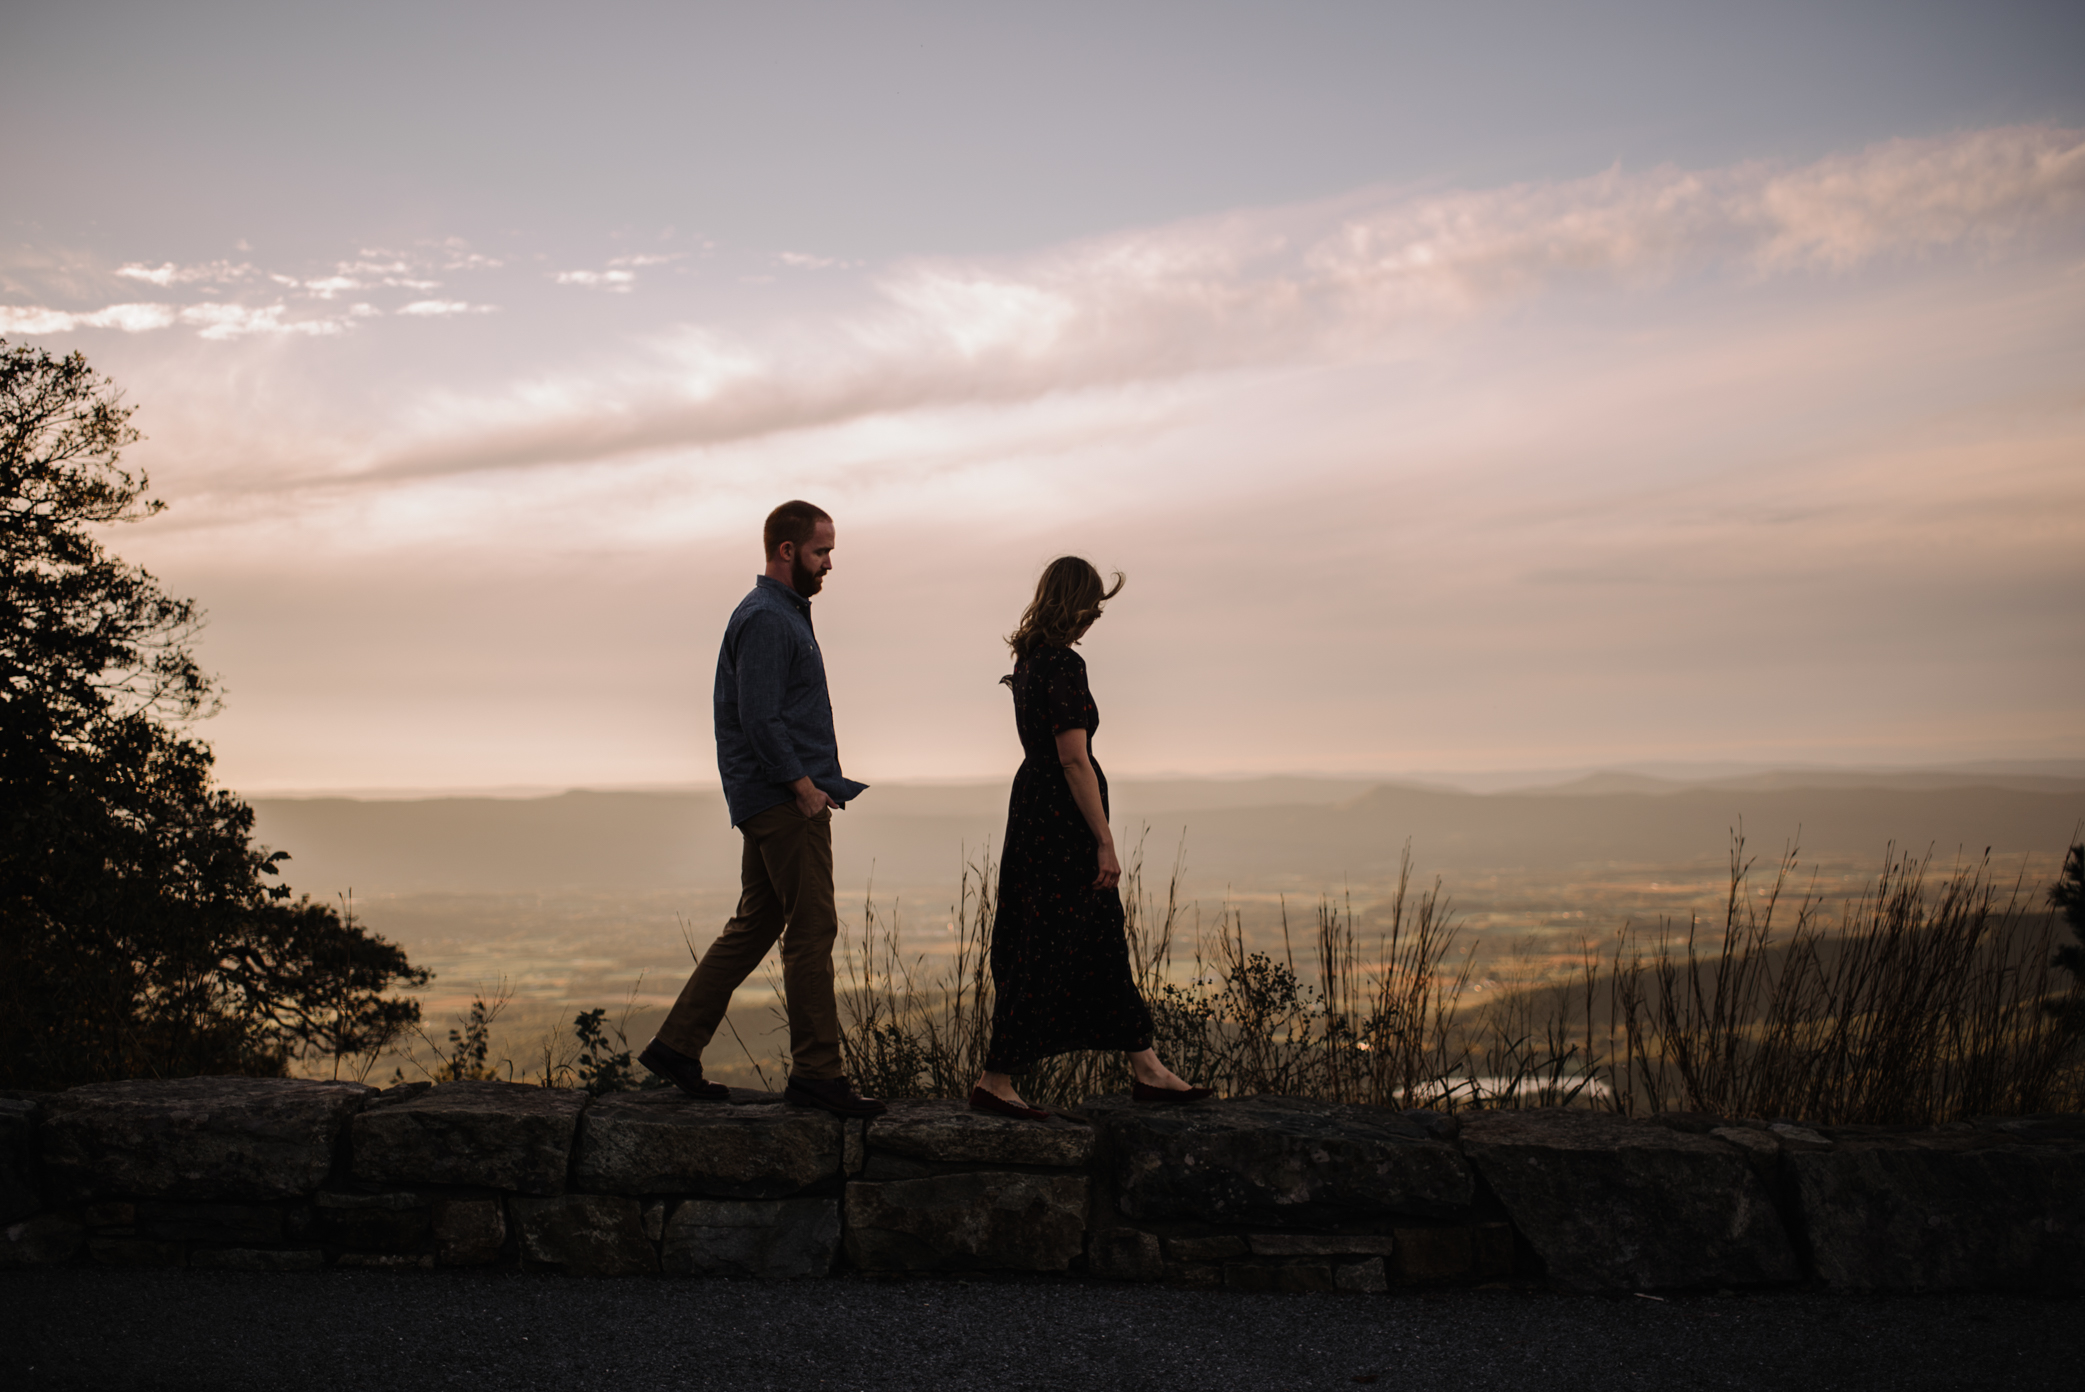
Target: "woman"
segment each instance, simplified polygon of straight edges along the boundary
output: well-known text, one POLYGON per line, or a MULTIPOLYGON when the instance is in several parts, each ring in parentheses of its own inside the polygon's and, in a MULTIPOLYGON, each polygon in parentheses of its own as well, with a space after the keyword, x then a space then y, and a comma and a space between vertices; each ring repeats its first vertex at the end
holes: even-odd
POLYGON ((1120 1049, 1128 1052, 1137 1101, 1188 1102, 1212 1096, 1211 1089, 1191 1087, 1162 1065, 1152 1047, 1153 1020, 1131 977, 1118 884, 1122 873, 1110 826, 1106 779, 1089 749, 1099 719, 1087 685, 1084 659, 1071 650, 1124 585, 1119 572, 1111 589, 1085 559, 1065 556, 1048 565, 1015 632, 1007 640, 1016 658, 1014 672, 1001 680, 1013 688, 1016 724, 1026 756, 1015 777, 1003 850, 991 960, 996 996, 991 1047, 969 1103, 973 1109, 1030 1120, 1046 1119, 1050 1113, 1024 1103, 1010 1077, 1048 1056, 1079 1049, 1120 1049))

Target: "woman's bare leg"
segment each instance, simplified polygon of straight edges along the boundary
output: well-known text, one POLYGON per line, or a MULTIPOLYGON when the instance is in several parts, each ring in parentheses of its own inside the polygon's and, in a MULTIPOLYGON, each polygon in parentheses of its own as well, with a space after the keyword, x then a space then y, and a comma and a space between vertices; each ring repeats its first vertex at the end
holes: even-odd
POLYGON ((981 1088, 996 1097, 1017 1106, 1028 1106, 1014 1088, 1010 1074, 988 1071, 982 1072, 975 1087, 981 1088))
POLYGON ((1188 1090, 1191 1085, 1176 1075, 1158 1059, 1154 1048, 1148 1048, 1141 1051, 1127 1054, 1135 1080, 1147 1086, 1180 1091, 1188 1090))

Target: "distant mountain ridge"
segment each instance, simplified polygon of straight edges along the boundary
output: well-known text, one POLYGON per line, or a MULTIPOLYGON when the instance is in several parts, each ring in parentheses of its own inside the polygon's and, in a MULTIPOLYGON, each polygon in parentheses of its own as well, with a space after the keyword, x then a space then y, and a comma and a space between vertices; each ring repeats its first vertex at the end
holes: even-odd
POLYGON ((1624 793, 1663 795, 1696 790, 1782 791, 1809 789, 1864 789, 1898 791, 1937 791, 1974 788, 1994 788, 2022 792, 2067 793, 2085 791, 2085 778, 2040 774, 1975 773, 1932 770, 1890 772, 1820 769, 1790 769, 1703 780, 1677 780, 1624 771, 1601 771, 1565 782, 1507 790, 1511 794, 1535 796, 1573 796, 1624 793))
MULTIPOLYGON (((1791 770, 1692 785, 1627 773, 1598 774, 1561 786, 1489 794, 1410 784, 1308 778, 1120 780, 1114 787, 1115 823, 1132 838, 1148 825, 1150 858, 1167 862, 1184 834, 1191 876, 1216 884, 1318 887, 1390 877, 1407 840, 1421 870, 1700 862, 1724 855, 1731 829, 1742 822, 1755 850, 1769 857, 1797 835, 1808 853, 1879 860, 1886 845, 1956 854, 2058 853, 2085 819, 2085 778, 1919 772, 1844 775, 1845 782, 1817 784, 1814 771, 1791 770)), ((564 889, 647 891, 735 884, 740 848, 716 792, 570 792, 552 796, 400 799, 254 798, 261 841, 292 853, 287 882, 311 893, 507 892, 564 889)), ((836 875, 843 892, 854 892, 872 874, 883 885, 952 884, 964 858, 1000 838, 1006 789, 992 784, 874 787, 836 820, 836 875)))

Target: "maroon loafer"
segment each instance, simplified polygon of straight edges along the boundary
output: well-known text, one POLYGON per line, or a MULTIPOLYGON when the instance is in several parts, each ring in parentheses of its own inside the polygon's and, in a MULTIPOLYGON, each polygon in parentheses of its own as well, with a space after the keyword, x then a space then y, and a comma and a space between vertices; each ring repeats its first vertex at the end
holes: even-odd
POLYGON ((1047 1110, 1025 1106, 1009 1102, 981 1087, 975 1087, 969 1096, 968 1102, 970 1109, 986 1113, 1020 1120, 1039 1121, 1048 1119, 1052 1114, 1047 1110))
POLYGON ((1195 1102, 1208 1099, 1215 1095, 1214 1090, 1206 1087, 1191 1087, 1184 1089, 1173 1089, 1154 1087, 1133 1081, 1132 1096, 1134 1101, 1144 1103, 1177 1104, 1195 1102))

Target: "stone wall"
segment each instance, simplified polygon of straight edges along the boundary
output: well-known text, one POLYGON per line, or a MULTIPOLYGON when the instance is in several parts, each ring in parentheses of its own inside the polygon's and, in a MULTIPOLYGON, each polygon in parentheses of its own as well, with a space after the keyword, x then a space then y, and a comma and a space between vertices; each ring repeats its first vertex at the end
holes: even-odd
POLYGON ((1563 1109, 1442 1115, 1265 1096, 1168 1108, 1097 1097, 1078 1118, 1028 1124, 973 1113, 957 1102, 905 1101, 866 1123, 788 1107, 772 1094, 736 1092, 730 1105, 694 1103, 666 1090, 603 1096, 481 1081, 377 1090, 350 1083, 232 1078, 102 1084, 0 1101, 0 1266, 69 1262, 290 1271, 336 1266, 423 1268, 496 1264, 590 1275, 805 1277, 837 1272, 1012 1271, 1250 1290, 1362 1292, 1510 1280, 1588 1291, 1720 1289, 1814 1282, 1835 1290, 2085 1289, 2085 1117, 1999 1118, 1923 1131, 1810 1127, 1673 1114, 1643 1121, 1563 1109))

